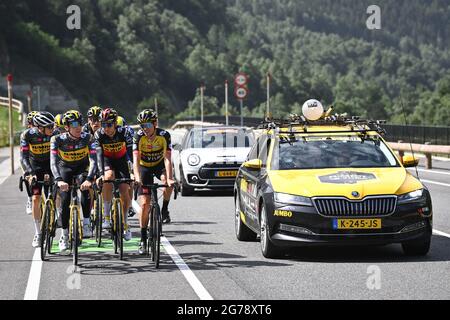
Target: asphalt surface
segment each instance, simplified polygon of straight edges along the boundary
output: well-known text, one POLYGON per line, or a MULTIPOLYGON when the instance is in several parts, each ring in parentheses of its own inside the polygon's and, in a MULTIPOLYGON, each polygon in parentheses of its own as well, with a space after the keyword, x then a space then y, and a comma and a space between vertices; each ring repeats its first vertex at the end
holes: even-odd
MULTIPOLYGON (((86 299, 90 300, 107 299, 178 299, 199 300, 198 287, 203 287, 211 298, 223 300, 236 299, 392 299, 450 299, 450 238, 442 235, 433 235, 431 251, 426 257, 414 258, 404 256, 400 245, 391 245, 383 247, 298 249, 281 259, 265 259, 261 254, 259 241, 251 242, 237 242, 234 231, 234 205, 231 193, 225 194, 207 191, 203 191, 192 197, 181 197, 171 202, 170 209, 173 222, 163 227, 164 235, 199 282, 193 286, 182 271, 186 272, 186 267, 178 267, 172 258, 163 250, 161 256, 161 268, 157 271, 148 258, 137 255, 136 242, 130 243, 124 260, 120 261, 108 248, 100 250, 95 247, 85 249, 80 254, 80 269, 73 273, 71 256, 52 255, 49 261, 44 262, 38 277, 38 299, 86 299), (379 289, 369 289, 367 282, 374 269, 379 270, 379 289)), ((23 299, 29 283, 30 269, 34 270, 39 261, 32 261, 35 250, 31 246, 34 231, 31 219, 25 212, 26 193, 20 193, 17 188, 19 175, 15 174, 0 184, 0 299, 23 299)), ((425 182, 432 195, 434 210, 434 228, 450 235, 450 162, 435 162, 437 169, 431 172, 419 170, 421 179, 434 182, 425 182)), ((140 236, 136 217, 131 220, 135 237, 140 236)), ((31 282, 36 283, 35 275, 31 282)))

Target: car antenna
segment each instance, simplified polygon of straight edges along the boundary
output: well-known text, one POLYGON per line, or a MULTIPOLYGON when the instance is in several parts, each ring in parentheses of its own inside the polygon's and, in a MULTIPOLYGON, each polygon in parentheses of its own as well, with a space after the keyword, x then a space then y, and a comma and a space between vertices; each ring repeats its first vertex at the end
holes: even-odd
MULTIPOLYGON (((405 122, 405 126, 408 126, 406 115, 405 111, 402 96, 400 92, 400 102, 402 109, 403 114, 405 122)), ((408 127, 407 127, 409 142, 411 151, 413 158, 414 159, 415 159, 414 152, 412 146, 412 140, 410 131, 408 127)), ((419 180, 421 180, 420 179, 418 171, 417 166, 415 166, 416 176, 419 180)), ((403 160, 402 161, 403 163, 403 160)))

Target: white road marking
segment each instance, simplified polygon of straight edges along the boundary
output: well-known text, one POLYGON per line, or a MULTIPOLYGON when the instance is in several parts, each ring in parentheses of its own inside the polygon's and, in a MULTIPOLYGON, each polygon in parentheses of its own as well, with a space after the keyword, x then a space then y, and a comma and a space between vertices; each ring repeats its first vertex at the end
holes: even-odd
MULTIPOLYGON (((438 171, 437 170, 425 169, 417 168, 418 171, 430 173, 435 174, 437 174, 450 175, 450 172, 438 171)), ((414 169, 410 169, 414 172, 415 171, 414 169)))
POLYGON ((197 295, 201 300, 213 300, 212 296, 208 292, 201 283, 195 275, 190 269, 184 261, 179 255, 167 239, 166 237, 162 236, 161 238, 161 242, 163 245, 165 250, 170 256, 182 273, 197 295))
POLYGON ((447 187, 450 187, 450 184, 439 182, 432 181, 430 180, 420 179, 421 182, 433 184, 439 185, 447 187))
POLYGON ((450 234, 445 233, 435 229, 433 229, 433 234, 442 236, 450 238, 450 234))
POLYGON ((29 276, 26 290, 24 300, 37 300, 38 298, 39 289, 41 276, 42 265, 43 263, 40 258, 40 248, 36 248, 34 253, 32 262, 29 276))
MULTIPOLYGON (((174 248, 166 237, 162 236, 161 238, 161 242, 163 246, 165 251, 171 258, 177 266, 193 289, 197 295, 201 300, 213 300, 212 296, 208 292, 192 271, 191 271, 189 267, 180 256, 174 248)), ((133 199, 132 206, 135 211, 139 213, 140 207, 137 201, 133 199)))

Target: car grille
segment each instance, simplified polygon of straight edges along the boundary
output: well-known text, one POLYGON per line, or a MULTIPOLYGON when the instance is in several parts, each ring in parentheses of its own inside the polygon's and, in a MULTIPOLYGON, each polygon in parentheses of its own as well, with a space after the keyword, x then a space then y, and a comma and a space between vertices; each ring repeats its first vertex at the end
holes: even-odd
POLYGON ((204 164, 199 170, 199 177, 202 179, 228 179, 235 180, 235 177, 218 177, 214 174, 218 171, 238 171, 241 165, 241 163, 235 162, 231 163, 212 163, 204 164))
POLYGON ((391 197, 368 197, 361 201, 354 201, 343 198, 316 198, 313 200, 316 208, 321 215, 329 217, 345 216, 346 217, 359 217, 384 216, 392 214, 395 210, 397 197, 393 196, 391 197))

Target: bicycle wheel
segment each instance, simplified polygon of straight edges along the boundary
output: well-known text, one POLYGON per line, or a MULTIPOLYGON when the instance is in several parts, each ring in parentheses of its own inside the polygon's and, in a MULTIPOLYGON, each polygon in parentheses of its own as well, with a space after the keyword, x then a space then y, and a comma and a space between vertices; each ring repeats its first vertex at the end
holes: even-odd
POLYGON ((71 229, 72 227, 72 237, 71 242, 73 258, 73 265, 76 266, 78 265, 78 250, 79 228, 79 223, 78 225, 79 215, 78 209, 77 207, 73 207, 71 217, 72 215, 71 223, 72 221, 71 229))
POLYGON ((155 263, 155 267, 159 269, 160 253, 160 248, 161 226, 161 218, 159 205, 155 205, 155 208, 153 218, 153 235, 154 233, 153 250, 154 254, 153 255, 153 260, 155 263))
POLYGON ((95 203, 96 209, 95 207, 96 223, 96 241, 98 245, 98 247, 100 247, 102 242, 102 233, 103 213, 103 207, 100 193, 96 199, 95 203))
POLYGON ((113 243, 114 249, 114 253, 117 254, 118 252, 118 245, 117 231, 118 227, 117 208, 117 200, 115 199, 113 199, 113 203, 111 215, 112 225, 111 235, 113 243))
POLYGON ((123 232, 124 227, 123 222, 123 214, 122 205, 120 200, 118 200, 117 203, 117 228, 116 232, 117 244, 119 252, 119 256, 120 260, 123 260, 123 232))
POLYGON ((50 209, 50 204, 47 202, 44 208, 43 214, 41 220, 41 228, 40 249, 40 256, 42 261, 45 261, 46 253, 48 248, 47 248, 49 240, 49 235, 50 213, 51 207, 50 209))
POLYGON ((55 208, 53 200, 49 200, 50 209, 50 213, 49 218, 50 216, 49 223, 49 232, 48 239, 49 239, 48 243, 47 247, 48 245, 47 253, 50 254, 52 253, 51 250, 53 244, 53 240, 55 236, 56 232, 57 224, 56 219, 55 208))

